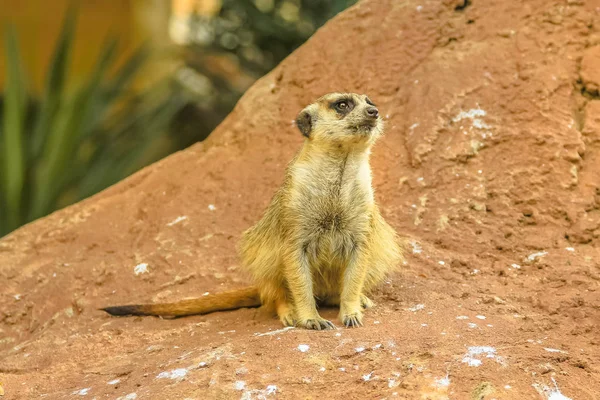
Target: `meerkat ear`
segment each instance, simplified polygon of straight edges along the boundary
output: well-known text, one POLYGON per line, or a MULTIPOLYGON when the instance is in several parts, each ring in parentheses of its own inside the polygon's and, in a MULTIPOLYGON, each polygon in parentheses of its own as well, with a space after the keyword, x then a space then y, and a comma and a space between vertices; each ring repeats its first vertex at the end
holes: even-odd
POLYGON ((296 119, 296 125, 302 134, 303 135, 308 138, 312 129, 313 121, 312 115, 309 111, 305 109, 299 113, 296 119))

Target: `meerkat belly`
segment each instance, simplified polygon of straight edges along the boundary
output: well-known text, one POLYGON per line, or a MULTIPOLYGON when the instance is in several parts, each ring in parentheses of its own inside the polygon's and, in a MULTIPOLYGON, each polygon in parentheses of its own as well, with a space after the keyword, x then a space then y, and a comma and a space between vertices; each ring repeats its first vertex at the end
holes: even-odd
POLYGON ((357 250, 357 243, 364 234, 368 223, 366 213, 356 213, 356 209, 347 210, 341 207, 331 207, 328 213, 317 213, 308 220, 306 237, 310 238, 306 249, 313 276, 313 289, 316 297, 323 298, 339 293, 343 274, 349 262, 357 250))

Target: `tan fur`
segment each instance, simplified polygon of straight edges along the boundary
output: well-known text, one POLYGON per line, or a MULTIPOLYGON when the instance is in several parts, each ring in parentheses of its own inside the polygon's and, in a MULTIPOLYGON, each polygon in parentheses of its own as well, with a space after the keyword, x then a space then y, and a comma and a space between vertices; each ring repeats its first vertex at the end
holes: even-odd
MULTIPOLYGON (((320 98, 301 112, 296 121, 299 128, 307 137, 302 148, 288 166, 284 182, 273 198, 263 217, 256 225, 244 232, 240 245, 242 263, 252 275, 256 287, 237 292, 229 292, 228 303, 230 309, 239 302, 241 307, 262 305, 276 312, 285 326, 295 325, 311 329, 330 329, 335 325, 319 316, 317 304, 340 305, 340 319, 345 326, 362 326, 363 309, 373 305, 367 294, 403 259, 395 231, 384 221, 374 200, 369 161, 371 147, 383 132, 383 122, 365 95, 333 93, 320 98), (343 111, 333 106, 341 101, 354 104, 350 112, 350 106, 343 111), (236 293, 246 301, 236 301, 236 293)), ((188 315, 216 311, 217 307, 201 299, 182 302, 166 305, 122 306, 106 309, 109 313, 117 315, 120 307, 144 307, 145 315, 165 315, 160 310, 179 315, 188 315)))

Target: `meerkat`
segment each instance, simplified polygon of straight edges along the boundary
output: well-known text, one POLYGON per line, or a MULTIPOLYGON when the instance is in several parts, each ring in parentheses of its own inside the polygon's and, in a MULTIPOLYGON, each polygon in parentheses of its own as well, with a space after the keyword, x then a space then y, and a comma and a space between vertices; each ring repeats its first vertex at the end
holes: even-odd
POLYGON ((284 326, 294 326, 318 330, 335 329, 335 325, 319 315, 318 306, 339 306, 339 319, 345 327, 363 326, 363 310, 374 305, 367 295, 403 260, 401 246, 396 233, 382 216, 375 201, 369 159, 372 147, 383 132, 384 124, 376 106, 367 96, 353 93, 330 93, 321 97, 298 113, 295 124, 305 138, 303 146, 288 165, 283 183, 272 199, 262 218, 252 227, 243 233, 239 247, 242 263, 253 279, 255 286, 173 303, 107 307, 102 309, 112 315, 148 315, 176 317, 249 307, 264 307, 277 314, 284 326))

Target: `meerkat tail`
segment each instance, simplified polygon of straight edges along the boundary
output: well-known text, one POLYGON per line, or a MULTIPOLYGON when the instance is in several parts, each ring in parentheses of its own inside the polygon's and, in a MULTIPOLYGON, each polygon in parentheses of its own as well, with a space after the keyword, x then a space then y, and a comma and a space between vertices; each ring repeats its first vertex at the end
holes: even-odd
POLYGON ((260 307, 261 303, 258 288, 254 287, 250 287, 241 289, 207 295, 199 298, 191 299, 170 303, 147 304, 115 306, 100 309, 114 316, 136 315, 143 316, 155 316, 176 317, 205 314, 220 311, 233 310, 241 308, 249 308, 260 307))

